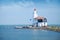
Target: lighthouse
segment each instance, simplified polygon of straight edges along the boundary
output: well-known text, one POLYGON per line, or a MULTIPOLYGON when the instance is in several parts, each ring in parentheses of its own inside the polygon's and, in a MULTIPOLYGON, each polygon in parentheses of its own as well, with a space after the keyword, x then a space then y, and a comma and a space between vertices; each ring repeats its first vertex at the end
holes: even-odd
POLYGON ((34 9, 33 16, 33 23, 34 27, 37 27, 38 25, 38 23, 36 19, 38 16, 37 11, 38 10, 34 9))
POLYGON ((37 18, 38 16, 37 11, 38 10, 34 9, 34 17, 32 18, 37 18))
POLYGON ((33 18, 33 23, 34 27, 46 27, 47 25, 47 18, 46 18, 42 16, 38 16, 37 11, 38 10, 34 9, 33 18))

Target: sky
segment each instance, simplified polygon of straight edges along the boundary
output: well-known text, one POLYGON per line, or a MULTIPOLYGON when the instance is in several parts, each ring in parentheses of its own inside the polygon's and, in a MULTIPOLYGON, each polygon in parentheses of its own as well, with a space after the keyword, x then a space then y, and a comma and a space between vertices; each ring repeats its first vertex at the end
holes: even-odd
POLYGON ((46 17, 48 21, 47 23, 50 24, 60 24, 60 0, 0 0, 0 25, 12 25, 25 24, 32 24, 33 22, 33 12, 35 7, 37 10, 37 14, 40 16, 46 17), (31 20, 30 21, 30 19, 31 19, 31 20))

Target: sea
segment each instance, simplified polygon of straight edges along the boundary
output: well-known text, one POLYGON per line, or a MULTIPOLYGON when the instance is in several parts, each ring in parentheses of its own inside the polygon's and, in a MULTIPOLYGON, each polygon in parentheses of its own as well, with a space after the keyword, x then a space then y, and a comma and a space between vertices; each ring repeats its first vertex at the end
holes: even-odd
POLYGON ((0 40, 60 40, 60 32, 56 32, 47 30, 33 29, 17 29, 14 27, 18 26, 22 26, 20 25, 0 25, 0 40))

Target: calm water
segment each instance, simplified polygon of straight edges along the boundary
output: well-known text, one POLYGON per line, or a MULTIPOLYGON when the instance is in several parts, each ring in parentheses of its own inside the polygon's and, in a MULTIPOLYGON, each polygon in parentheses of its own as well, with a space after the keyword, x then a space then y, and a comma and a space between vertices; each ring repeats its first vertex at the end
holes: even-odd
POLYGON ((0 25, 0 40, 60 40, 60 33, 58 32, 48 31, 46 30, 42 31, 44 30, 39 30, 27 29, 14 29, 15 26, 10 25, 10 26, 7 25, 3 26, 5 25, 0 25))

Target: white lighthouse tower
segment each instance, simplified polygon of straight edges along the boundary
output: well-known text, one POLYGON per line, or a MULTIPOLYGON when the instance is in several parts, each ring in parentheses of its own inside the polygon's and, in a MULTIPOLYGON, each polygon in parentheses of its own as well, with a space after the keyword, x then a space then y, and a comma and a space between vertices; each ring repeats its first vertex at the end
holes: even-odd
POLYGON ((34 9, 34 17, 32 18, 37 18, 38 17, 36 9, 34 9))
POLYGON ((37 19, 38 16, 37 11, 38 10, 34 9, 33 16, 33 24, 35 28, 38 24, 37 23, 36 17, 37 19))

